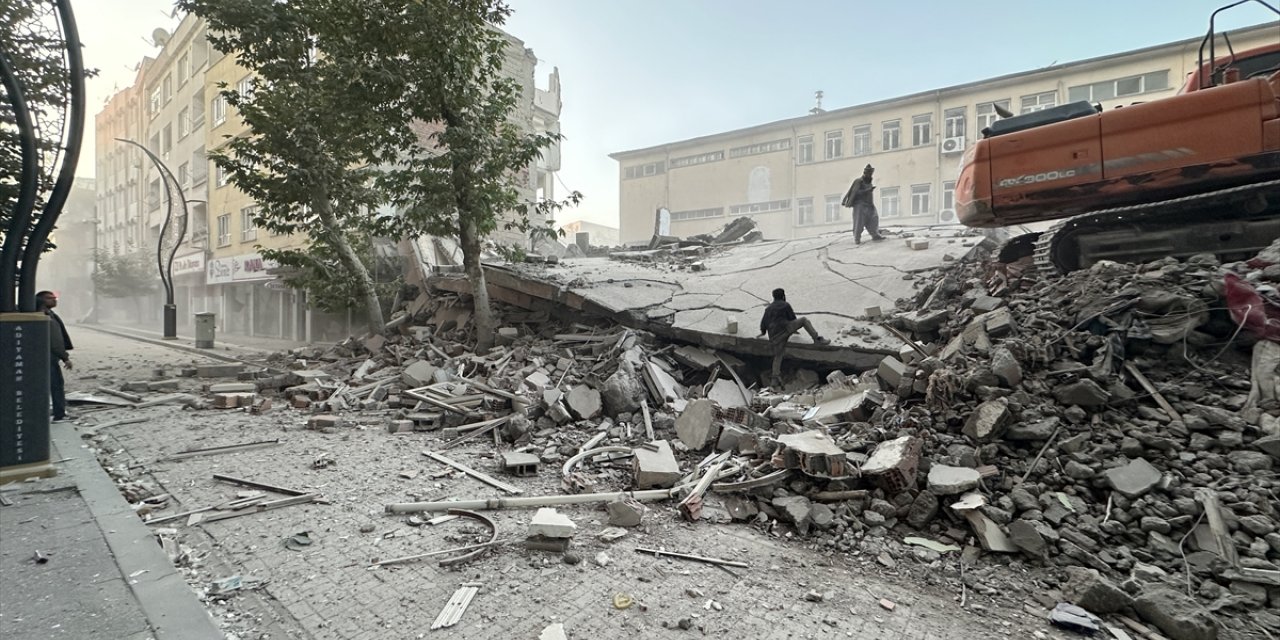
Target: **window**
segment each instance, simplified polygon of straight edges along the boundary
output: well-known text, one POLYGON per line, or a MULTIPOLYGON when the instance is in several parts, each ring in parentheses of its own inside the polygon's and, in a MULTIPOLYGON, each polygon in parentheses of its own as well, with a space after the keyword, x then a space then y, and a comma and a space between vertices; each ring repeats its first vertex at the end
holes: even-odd
POLYGON ((159 209, 161 204, 161 184, 160 177, 150 181, 148 188, 148 197, 147 202, 148 206, 148 210, 153 211, 159 209))
POLYGON ((843 131, 830 131, 825 133, 825 152, 824 159, 831 160, 843 157, 843 131))
POLYGON ((172 100, 173 94, 173 80, 171 74, 167 74, 162 81, 162 95, 163 103, 167 104, 172 100))
POLYGON ((670 166, 673 168, 683 167, 723 160, 725 155, 723 151, 712 152, 675 158, 670 161, 670 166))
POLYGON ((205 154, 205 148, 200 145, 192 154, 191 160, 192 172, 192 180, 194 185, 198 185, 206 181, 208 170, 208 163, 205 154))
POLYGON ((887 121, 882 123, 882 150, 887 151, 897 149, 901 146, 900 120, 887 121))
POLYGON ((205 94, 202 87, 193 95, 190 116, 192 129, 195 130, 203 126, 205 113, 205 94))
POLYGON ((871 125, 861 125, 853 128, 853 156, 859 156, 868 155, 872 153, 871 134, 871 125))
POLYGON ((150 96, 148 109, 149 115, 153 117, 157 115, 160 109, 161 103, 161 90, 158 86, 152 92, 150 96))
POLYGON ((797 164, 805 164, 814 162, 814 138, 811 134, 797 137, 797 151, 796 160, 797 164))
POLYGON ((951 138, 964 137, 966 134, 966 111, 964 107, 944 110, 944 138, 951 138))
POLYGON ((189 108, 183 108, 179 113, 178 119, 179 125, 179 139, 185 138, 191 131, 190 111, 189 108))
POLYGON ((785 150, 789 149, 792 141, 788 138, 733 148, 730 149, 730 157, 733 158, 785 150))
POLYGON ((753 203, 730 206, 730 215, 741 215, 757 213, 765 213, 784 210, 790 207, 790 200, 780 200, 776 201, 753 203))
POLYGON ((880 189, 881 193, 881 205, 879 215, 886 217, 895 217, 900 215, 899 190, 897 187, 885 187, 880 189))
POLYGON ((180 86, 186 82, 190 78, 191 72, 191 59, 189 53, 184 53, 179 59, 177 64, 178 68, 178 81, 180 86))
POLYGON ((218 216, 217 221, 217 241, 219 247, 230 246, 230 214, 223 214, 218 216))
POLYGON ((641 165, 636 165, 624 168, 624 179, 632 179, 644 177, 649 177, 661 174, 665 172, 665 161, 660 161, 641 165))
POLYGON ((252 97, 254 84, 252 76, 246 76, 239 81, 236 86, 236 89, 242 99, 248 99, 252 97))
POLYGON ((215 126, 222 124, 226 118, 227 104, 224 97, 220 94, 213 99, 211 103, 212 121, 215 126))
POLYGON ((833 194, 825 196, 825 222, 829 223, 838 222, 843 218, 843 207, 841 206, 842 194, 833 194))
POLYGON ((722 206, 717 208, 712 208, 671 212, 670 217, 671 221, 690 220, 720 217, 724 215, 724 210, 722 206))
POLYGON ((920 184, 911 186, 911 215, 915 216, 924 215, 930 213, 931 184, 920 184))
POLYGON ((1160 71, 1073 87, 1068 88, 1068 102, 1074 102, 1078 101, 1099 102, 1120 97, 1131 96, 1151 92, 1164 90, 1169 88, 1169 69, 1160 71))
POLYGON ((258 213, 259 207, 255 205, 241 209, 241 242, 244 242, 256 240, 257 232, 255 217, 258 213))
POLYGON ((1057 105, 1057 95, 1056 91, 1050 91, 1021 97, 1021 108, 1020 113, 1024 114, 1051 108, 1057 105))
POLYGON ((997 106, 1003 109, 1009 109, 1010 101, 1006 99, 987 103, 981 103, 976 106, 976 114, 978 131, 980 132, 988 127, 997 120, 999 116, 996 111, 997 106))
POLYGON ((796 225, 801 226, 812 225, 814 222, 814 210, 813 197, 797 198, 796 215, 796 225))
POLYGON ((927 114, 912 116, 913 146, 920 146, 932 144, 932 116, 927 114))
POLYGON ((229 180, 229 174, 223 166, 220 165, 216 167, 216 183, 218 187, 225 186, 229 180))
POLYGON ((173 143, 172 125, 166 124, 162 130, 161 141, 161 152, 163 156, 167 156, 172 149, 173 143))
POLYGON ((942 208, 944 210, 954 210, 955 206, 954 202, 955 186, 955 181, 943 181, 942 208))
POLYGON ((190 183, 190 163, 185 162, 180 164, 178 170, 177 178, 180 184, 187 187, 190 183))

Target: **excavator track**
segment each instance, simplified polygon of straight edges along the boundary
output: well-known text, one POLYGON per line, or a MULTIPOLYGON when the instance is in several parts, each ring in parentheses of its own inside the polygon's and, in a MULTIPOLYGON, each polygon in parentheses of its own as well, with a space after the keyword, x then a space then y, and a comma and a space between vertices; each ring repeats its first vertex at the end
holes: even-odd
POLYGON ((1214 253, 1232 255, 1241 251, 1260 250, 1280 236, 1280 180, 1273 180, 1171 199, 1094 211, 1067 218, 1039 235, 1034 242, 1033 259, 1038 270, 1045 275, 1059 275, 1094 264, 1096 258, 1124 262, 1147 261, 1173 255, 1188 255, 1196 253, 1214 253), (1109 234, 1111 249, 1087 255, 1081 248, 1083 240, 1097 240, 1109 234), (1193 249, 1187 244, 1178 245, 1174 237, 1199 232, 1193 249), (1248 211, 1250 198, 1261 204, 1255 212, 1248 211))

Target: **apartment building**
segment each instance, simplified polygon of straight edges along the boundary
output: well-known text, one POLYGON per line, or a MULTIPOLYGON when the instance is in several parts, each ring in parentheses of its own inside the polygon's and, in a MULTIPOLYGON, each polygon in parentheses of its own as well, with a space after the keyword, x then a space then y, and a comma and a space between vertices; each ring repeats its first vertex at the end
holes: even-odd
POLYGON ((143 176, 144 162, 150 163, 139 148, 117 141, 122 139, 142 142, 146 137, 146 113, 142 95, 143 76, 154 61, 148 56, 139 63, 134 83, 111 96, 94 120, 94 133, 96 140, 96 157, 95 202, 98 218, 98 248, 113 255, 129 253, 142 247, 146 237, 146 226, 142 214, 145 192, 143 176))
MULTIPOLYGON (((619 163, 620 231, 623 244, 647 241, 655 232, 683 237, 713 231, 738 216, 752 216, 768 239, 808 237, 851 228, 850 212, 839 204, 850 183, 869 163, 876 168, 878 207, 883 224, 916 226, 955 223, 954 182, 962 153, 996 117, 997 106, 1022 114, 1080 100, 1098 103, 1105 109, 1172 96, 1196 65, 1200 37, 828 111, 816 108, 804 116, 610 155, 619 163)), ((1278 41, 1280 23, 1271 23, 1230 32, 1230 43, 1237 51, 1278 41)), ((1218 52, 1227 50, 1220 40, 1218 52)))
MULTIPOLYGON (((99 246, 116 247, 119 252, 144 251, 154 253, 165 215, 164 184, 152 162, 138 148, 113 141, 116 137, 136 140, 161 157, 183 187, 189 206, 189 231, 174 260, 175 299, 180 327, 189 325, 195 312, 214 311, 219 332, 296 340, 339 339, 348 335, 352 325, 350 314, 331 315, 310 308, 304 293, 286 287, 260 250, 298 246, 306 236, 277 235, 256 227, 257 203, 229 183, 228 176, 207 159, 207 151, 222 148, 229 138, 248 134, 245 124, 219 94, 222 85, 249 90, 251 73, 208 44, 204 21, 187 14, 172 33, 158 28, 151 37, 159 52, 143 61, 134 84, 116 93, 96 117, 98 187, 96 201, 105 218, 98 231, 99 246)), ((558 71, 551 72, 546 90, 535 86, 536 55, 519 39, 505 34, 508 41, 503 72, 519 82, 522 98, 513 117, 529 130, 558 132, 561 95, 558 71)), ((555 173, 560 167, 558 144, 521 175, 520 198, 525 201, 554 196, 555 173)), ((114 304, 116 312, 143 310, 143 321, 158 320, 160 302, 155 300, 114 304)), ((525 240, 518 232, 498 230, 495 241, 520 244, 525 240)))

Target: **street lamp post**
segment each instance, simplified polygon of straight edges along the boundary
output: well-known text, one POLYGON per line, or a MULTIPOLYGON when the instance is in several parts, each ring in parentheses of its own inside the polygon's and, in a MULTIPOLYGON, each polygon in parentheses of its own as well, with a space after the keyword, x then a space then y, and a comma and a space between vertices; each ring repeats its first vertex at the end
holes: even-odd
POLYGON ((166 299, 164 306, 163 331, 163 339, 177 339, 177 317, 172 274, 172 264, 177 251, 185 237, 188 223, 188 203, 180 183, 164 162, 154 153, 141 144, 132 140, 117 138, 117 141, 137 146, 152 160, 160 174, 165 187, 166 209, 165 220, 162 226, 157 243, 157 265, 165 291, 166 299), (175 203, 181 206, 181 214, 175 219, 175 203), (173 197, 176 190, 177 198, 173 197))

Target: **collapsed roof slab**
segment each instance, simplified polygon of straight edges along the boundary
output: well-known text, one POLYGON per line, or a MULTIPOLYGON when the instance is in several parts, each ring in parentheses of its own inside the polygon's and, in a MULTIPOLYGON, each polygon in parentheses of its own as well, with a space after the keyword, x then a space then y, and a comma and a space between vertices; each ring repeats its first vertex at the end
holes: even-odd
MULTIPOLYGON (((873 368, 884 355, 896 354, 902 342, 865 315, 870 306, 892 311, 897 299, 914 295, 914 275, 946 266, 950 259, 964 259, 983 238, 952 230, 913 231, 910 239, 929 239, 928 248, 912 249, 902 237, 891 236, 886 242, 855 244, 849 233, 803 239, 765 242, 710 249, 701 258, 702 271, 684 269, 674 261, 626 262, 600 257, 562 260, 557 266, 486 264, 486 275, 492 298, 526 308, 544 308, 546 302, 574 311, 610 318, 624 325, 653 332, 667 338, 755 356, 771 355, 767 339, 757 338, 760 318, 774 288, 782 287, 797 314, 810 319, 820 334, 831 339, 831 345, 813 345, 804 334, 792 338, 787 357, 840 367, 873 368), (731 318, 737 321, 737 333, 732 333, 731 318)), ((431 284, 446 290, 469 293, 470 283, 451 276, 434 276, 431 284)))

